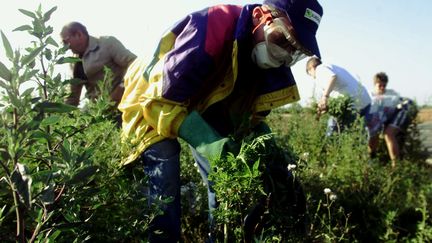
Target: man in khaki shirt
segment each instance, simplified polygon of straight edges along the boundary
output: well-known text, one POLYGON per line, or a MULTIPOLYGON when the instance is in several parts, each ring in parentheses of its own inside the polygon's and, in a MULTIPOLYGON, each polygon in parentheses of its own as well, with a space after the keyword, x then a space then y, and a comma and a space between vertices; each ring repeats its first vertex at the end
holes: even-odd
POLYGON ((124 47, 122 43, 114 37, 110 36, 104 36, 97 38, 89 35, 85 26, 77 22, 72 22, 62 27, 61 36, 64 44, 68 45, 72 52, 82 59, 73 65, 73 77, 83 80, 78 84, 71 84, 71 95, 67 98, 66 103, 71 105, 78 106, 80 101, 80 97, 83 85, 87 91, 86 95, 90 100, 97 98, 100 92, 97 85, 97 82, 104 79, 105 74, 104 67, 108 67, 113 72, 113 78, 111 92, 111 98, 117 105, 120 101, 124 90, 123 77, 130 63, 136 59, 136 55, 124 47))

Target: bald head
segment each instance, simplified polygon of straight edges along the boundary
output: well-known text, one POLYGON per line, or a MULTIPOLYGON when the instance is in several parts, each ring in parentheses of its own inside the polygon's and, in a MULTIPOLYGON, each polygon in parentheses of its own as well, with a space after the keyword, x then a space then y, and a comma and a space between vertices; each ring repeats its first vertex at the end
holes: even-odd
POLYGON ((69 46, 70 50, 74 53, 79 55, 83 55, 88 46, 89 35, 87 30, 85 26, 82 24, 78 22, 70 22, 63 27, 61 33, 61 37, 63 41, 64 44, 69 46))

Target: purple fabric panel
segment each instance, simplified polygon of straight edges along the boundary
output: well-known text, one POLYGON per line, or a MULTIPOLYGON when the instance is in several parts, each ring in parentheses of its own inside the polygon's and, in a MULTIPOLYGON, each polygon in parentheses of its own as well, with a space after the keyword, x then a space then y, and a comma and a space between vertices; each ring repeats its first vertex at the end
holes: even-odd
POLYGON ((182 102, 186 101, 198 91, 203 84, 206 77, 212 68, 213 62, 209 55, 205 51, 204 47, 206 33, 207 17, 207 9, 191 14, 176 24, 172 30, 177 36, 174 47, 170 52, 166 54, 164 62, 164 75, 162 96, 167 99, 178 102, 182 102))

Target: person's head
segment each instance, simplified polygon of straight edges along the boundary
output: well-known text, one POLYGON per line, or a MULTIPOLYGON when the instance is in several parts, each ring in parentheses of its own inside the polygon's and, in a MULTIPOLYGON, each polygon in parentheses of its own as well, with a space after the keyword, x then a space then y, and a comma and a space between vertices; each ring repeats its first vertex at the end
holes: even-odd
POLYGON ((388 83, 388 78, 387 74, 383 72, 380 72, 374 75, 374 85, 375 91, 376 93, 381 95, 385 93, 386 87, 388 83))
POLYGON ((254 8, 252 13, 253 33, 255 44, 252 57, 259 67, 264 68, 271 68, 278 67, 282 65, 291 66, 305 57, 315 55, 320 57, 320 54, 315 36, 323 11, 317 0, 264 0, 263 5, 254 8))
POLYGON ((84 54, 85 50, 86 50, 88 45, 89 35, 85 26, 78 22, 72 22, 67 24, 63 27, 60 35, 64 44, 69 46, 69 47, 73 53, 81 55, 84 54))
POLYGON ((310 76, 312 76, 315 80, 316 76, 316 67, 323 63, 321 61, 318 57, 316 57, 314 56, 309 59, 306 64, 306 73, 310 76))

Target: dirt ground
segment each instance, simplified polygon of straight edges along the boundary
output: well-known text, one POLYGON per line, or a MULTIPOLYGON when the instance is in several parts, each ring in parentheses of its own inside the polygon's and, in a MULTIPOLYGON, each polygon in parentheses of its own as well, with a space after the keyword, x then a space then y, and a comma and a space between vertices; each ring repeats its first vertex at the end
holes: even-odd
POLYGON ((428 122, 432 121, 432 108, 422 108, 424 109, 420 109, 419 113, 417 115, 417 121, 420 123, 428 122))

